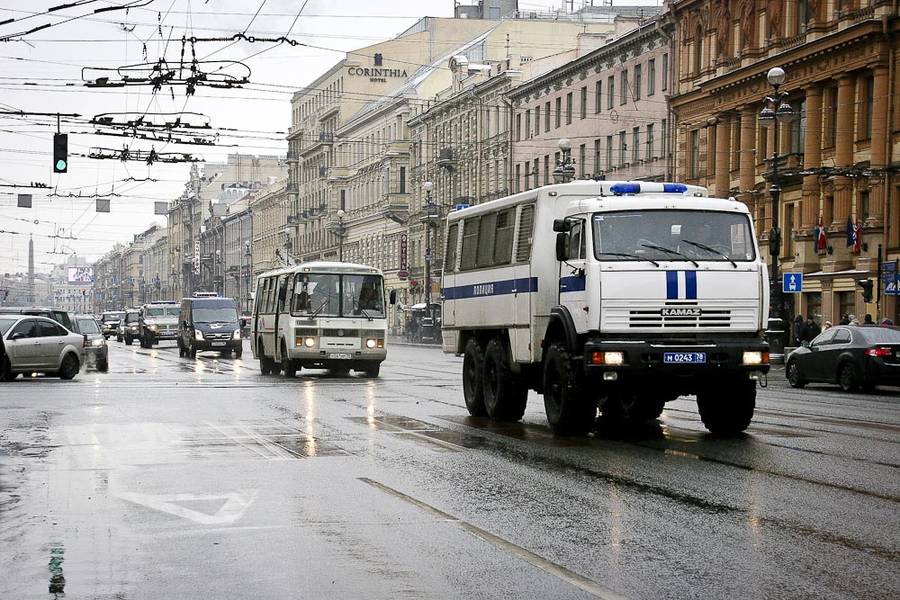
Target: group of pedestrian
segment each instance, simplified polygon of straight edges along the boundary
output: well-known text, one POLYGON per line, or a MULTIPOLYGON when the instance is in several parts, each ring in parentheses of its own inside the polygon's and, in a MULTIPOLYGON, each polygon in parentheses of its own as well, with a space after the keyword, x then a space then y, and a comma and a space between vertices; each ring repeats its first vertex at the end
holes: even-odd
POLYGON ((812 315, 807 316, 805 322, 802 315, 797 315, 795 319, 794 334, 794 341, 796 346, 806 345, 818 336, 822 330, 812 315))

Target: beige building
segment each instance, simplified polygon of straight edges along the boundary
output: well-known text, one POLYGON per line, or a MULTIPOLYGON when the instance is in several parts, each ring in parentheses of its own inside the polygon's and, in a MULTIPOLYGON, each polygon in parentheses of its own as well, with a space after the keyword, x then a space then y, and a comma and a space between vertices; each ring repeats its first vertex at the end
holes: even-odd
POLYGON ((143 253, 143 300, 147 301, 181 299, 173 297, 169 281, 170 272, 168 242, 165 226, 157 230, 156 239, 151 242, 145 249, 143 253))
MULTIPOLYGON (((249 210, 252 214, 252 241, 251 245, 253 272, 254 276, 266 271, 287 265, 290 259, 291 243, 288 228, 288 207, 287 182, 283 180, 274 183, 254 193, 249 200, 249 210)), ((255 281, 250 284, 255 285, 255 281)))
POLYGON ((803 272, 803 293, 785 295, 785 312, 836 322, 845 314, 898 317, 897 296, 882 296, 880 305, 864 302, 858 280, 877 281, 879 247, 890 267, 900 258, 900 180, 896 172, 900 150, 900 111, 896 109, 900 86, 896 74, 900 35, 897 3, 879 0, 827 1, 686 0, 674 3, 677 90, 671 105, 677 122, 677 175, 683 181, 708 185, 719 196, 734 195, 751 207, 766 256, 773 222, 773 204, 768 189, 776 147, 782 192, 779 209, 781 272, 803 272), (777 65, 787 74, 782 86, 797 118, 781 126, 778 136, 758 120, 765 95, 773 92, 765 74, 777 65), (860 227, 861 244, 858 253, 846 243, 848 222, 860 227), (821 251, 814 244, 819 221, 826 227, 827 243, 821 251))

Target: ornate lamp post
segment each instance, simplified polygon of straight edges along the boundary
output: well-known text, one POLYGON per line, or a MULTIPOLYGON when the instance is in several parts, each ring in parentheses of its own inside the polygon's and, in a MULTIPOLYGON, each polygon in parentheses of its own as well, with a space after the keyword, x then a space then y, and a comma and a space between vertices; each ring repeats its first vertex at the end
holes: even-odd
POLYGON ((425 301, 429 311, 430 310, 431 300, 431 265, 433 258, 433 252, 431 246, 431 227, 437 227, 437 223, 440 219, 440 207, 433 202, 431 193, 434 185, 431 181, 425 181, 422 187, 426 194, 424 213, 421 220, 425 225, 425 243, 426 247, 425 252, 424 278, 425 282, 425 301))
POLYGON ((767 176, 772 204, 772 225, 769 235, 769 247, 771 259, 770 292, 770 312, 774 325, 769 327, 769 342, 774 354, 782 354, 785 343, 782 288, 779 279, 779 261, 781 241, 781 233, 779 222, 781 188, 779 170, 779 124, 788 124, 795 118, 795 112, 786 99, 789 94, 780 88, 785 79, 785 71, 779 67, 772 67, 767 74, 767 79, 774 91, 764 99, 764 106, 759 115, 759 121, 764 125, 772 128, 774 137, 772 163, 772 167, 767 176))
POLYGON ((557 163, 552 175, 555 183, 566 183, 572 181, 575 176, 575 163, 571 156, 571 145, 570 140, 566 138, 559 139, 558 145, 561 151, 561 158, 557 163))
POLYGON ((346 214, 343 209, 339 209, 336 214, 338 218, 338 222, 333 229, 334 233, 339 237, 339 261, 343 263, 343 250, 344 238, 347 232, 347 229, 344 223, 344 218, 346 214))

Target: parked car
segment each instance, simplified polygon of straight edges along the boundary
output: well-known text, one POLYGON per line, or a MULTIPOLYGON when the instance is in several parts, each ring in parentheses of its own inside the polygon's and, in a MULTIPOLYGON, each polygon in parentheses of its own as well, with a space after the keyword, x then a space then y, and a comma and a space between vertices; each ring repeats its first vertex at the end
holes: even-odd
POLYGON ((100 320, 102 333, 106 339, 113 335, 117 335, 117 330, 120 322, 125 316, 125 311, 106 311, 102 313, 100 320))
POLYGON ((71 331, 72 328, 72 322, 68 311, 61 309, 45 307, 0 307, 0 314, 13 314, 39 316, 49 318, 59 323, 71 331))
POLYGON ((235 302, 232 298, 202 296, 182 299, 178 328, 178 339, 179 355, 194 357, 197 351, 212 350, 225 354, 233 352, 238 359, 242 354, 242 342, 241 327, 235 302))
POLYGON ((788 356, 785 371, 791 387, 800 388, 811 382, 837 383, 844 392, 851 392, 859 388, 867 390, 881 384, 900 385, 900 329, 877 326, 836 326, 827 330, 812 340, 808 347, 798 348, 788 356))
POLYGON ((121 342, 124 341, 127 345, 131 345, 134 339, 138 339, 140 328, 140 312, 136 309, 129 309, 125 311, 125 317, 120 321, 117 332, 117 341, 121 342))
POLYGON ((138 339, 142 348, 150 348, 164 340, 175 340, 178 335, 178 323, 179 307, 176 301, 157 301, 145 304, 140 308, 139 329, 138 339))
POLYGON ((83 359, 86 365, 94 365, 97 370, 103 372, 108 371, 108 347, 106 341, 106 337, 102 332, 100 323, 91 315, 75 315, 73 318, 73 331, 83 336, 83 359))
POLYGON ((6 353, 5 364, 0 367, 0 372, 5 380, 11 380, 21 373, 41 372, 50 375, 56 375, 63 379, 73 379, 79 372, 82 362, 83 337, 67 329, 54 320, 45 317, 13 315, 0 315, 0 331, 3 337, 6 353))

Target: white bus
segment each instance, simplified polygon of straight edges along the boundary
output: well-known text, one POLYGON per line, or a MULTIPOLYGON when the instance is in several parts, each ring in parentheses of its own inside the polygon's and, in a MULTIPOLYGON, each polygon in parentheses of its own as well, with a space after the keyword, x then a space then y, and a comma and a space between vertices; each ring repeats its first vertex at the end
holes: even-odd
POLYGON ((302 367, 329 369, 333 374, 346 375, 351 369, 363 372, 370 377, 378 377, 381 362, 386 358, 386 316, 382 273, 376 268, 358 264, 335 262, 310 262, 263 273, 258 276, 251 326, 252 349, 263 375, 283 372, 285 377, 294 377, 302 367))
POLYGON ((463 355, 463 391, 469 412, 499 420, 518 420, 523 416, 529 387, 543 394, 548 421, 557 432, 584 434, 592 428, 599 407, 604 416, 644 421, 660 416, 665 403, 682 395, 695 394, 702 422, 713 432, 731 434, 747 428, 754 412, 757 378, 768 371, 768 347, 763 338, 769 310, 768 277, 747 207, 733 199, 710 198, 705 188, 675 183, 582 181, 543 187, 449 214, 443 281, 443 347, 446 352, 463 355))

